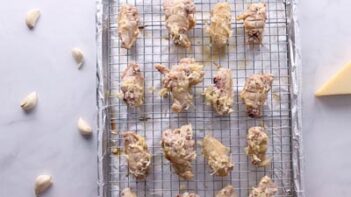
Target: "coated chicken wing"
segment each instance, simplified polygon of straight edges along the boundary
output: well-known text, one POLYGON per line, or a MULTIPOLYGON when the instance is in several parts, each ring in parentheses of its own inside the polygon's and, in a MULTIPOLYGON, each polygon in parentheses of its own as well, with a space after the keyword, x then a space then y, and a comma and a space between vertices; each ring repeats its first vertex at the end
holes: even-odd
POLYGON ((121 193, 121 197, 137 197, 136 193, 134 192, 129 188, 124 188, 126 189, 123 189, 121 193))
POLYGON ((212 45, 218 48, 225 46, 228 42, 229 37, 232 35, 231 24, 231 11, 230 4, 226 2, 221 2, 223 3, 217 3, 212 10, 211 13, 210 25, 206 27, 206 31, 209 33, 211 40, 212 45))
POLYGON ((230 149, 222 144, 222 143, 215 138, 209 135, 206 135, 203 140, 202 146, 203 148, 203 154, 209 165, 213 171, 213 175, 214 174, 218 176, 227 176, 234 167, 229 156, 230 156, 230 149))
POLYGON ((231 185, 227 185, 227 186, 221 189, 216 195, 216 197, 236 197, 235 192, 235 190, 233 186, 231 185))
POLYGON ((121 90, 123 95, 123 99, 127 104, 128 105, 132 107, 138 107, 142 105, 144 101, 144 77, 143 77, 138 64, 129 64, 122 74, 121 90))
POLYGON ((205 100, 208 105, 212 105, 212 106, 219 115, 225 115, 229 114, 233 112, 232 105, 233 107, 233 91, 232 72, 230 69, 224 68, 220 68, 213 80, 214 84, 205 89, 204 96, 205 94, 205 100))
POLYGON ((277 187, 273 181, 272 181, 270 177, 266 176, 264 176, 260 181, 257 187, 253 187, 252 191, 250 192, 249 197, 274 197, 278 190, 277 187))
POLYGON ((117 21, 118 23, 118 34, 121 41, 121 47, 128 49, 130 49, 134 44, 139 34, 139 16, 137 8, 135 6, 128 4, 122 4, 120 8, 117 21))
POLYGON ((251 76, 246 80, 246 81, 243 89, 240 95, 240 97, 244 102, 246 106, 247 112, 249 116, 254 118, 261 117, 262 111, 263 106, 267 98, 267 94, 271 89, 274 77, 270 74, 255 74, 251 76))
POLYGON ((258 44, 262 43, 263 34, 266 20, 267 20, 266 11, 266 5, 263 3, 252 3, 254 4, 250 4, 245 12, 238 16, 237 15, 237 20, 242 20, 244 21, 244 25, 245 31, 248 37, 248 42, 252 44, 258 44))
POLYGON ((171 71, 163 65, 159 64, 155 65, 156 69, 161 73, 165 75, 162 81, 163 87, 161 90, 160 95, 163 96, 170 92, 173 98, 172 111, 177 113, 188 110, 192 103, 193 98, 191 88, 202 81, 204 76, 203 65, 196 63, 194 59, 188 58, 183 58, 178 65, 173 65, 171 71))
POLYGON ((186 33, 194 27, 195 25, 194 15, 195 11, 195 6, 192 0, 165 0, 163 6, 164 12, 165 14, 166 26, 169 32, 171 38, 176 45, 187 48, 191 47, 191 42, 186 33))
POLYGON ((196 154, 194 150, 194 146, 195 142, 192 138, 193 133, 191 124, 187 124, 189 125, 184 125, 179 128, 172 130, 170 129, 163 131, 161 145, 163 149, 165 156, 171 163, 177 174, 182 178, 188 180, 192 178, 193 176, 192 170, 192 166, 191 162, 196 158, 196 154))
POLYGON ((146 143, 144 138, 141 136, 132 131, 127 131, 122 134, 122 135, 124 139, 124 145, 125 153, 127 157, 129 172, 133 175, 138 179, 143 179, 147 176, 149 168, 151 161, 151 155, 149 152, 148 147, 146 143))
POLYGON ((251 159, 251 163, 256 166, 261 167, 263 167, 269 164, 271 160, 266 158, 266 153, 268 146, 268 137, 266 133, 265 128, 261 127, 252 127, 248 130, 247 141, 248 145, 245 149, 246 153, 249 157, 251 159))
POLYGON ((186 192, 182 194, 178 194, 177 197, 201 197, 199 195, 195 193, 190 193, 186 192))

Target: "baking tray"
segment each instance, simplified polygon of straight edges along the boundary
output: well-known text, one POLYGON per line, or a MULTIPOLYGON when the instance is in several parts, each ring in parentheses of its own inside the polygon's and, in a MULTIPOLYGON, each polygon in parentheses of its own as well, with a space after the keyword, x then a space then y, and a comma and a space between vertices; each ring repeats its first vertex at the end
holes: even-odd
POLYGON ((304 196, 303 187, 302 165, 303 161, 302 153, 300 85, 300 60, 298 40, 298 29, 296 17, 296 1, 288 0, 265 0, 268 16, 262 46, 251 47, 247 45, 242 23, 234 20, 249 4, 258 1, 230 0, 233 18, 232 23, 233 34, 226 49, 220 52, 216 51, 209 47, 210 40, 204 29, 212 8, 217 1, 211 0, 194 0, 197 11, 195 15, 196 27, 188 33, 192 41, 192 49, 176 48, 168 38, 168 32, 165 27, 161 0, 133 0, 129 1, 97 0, 97 91, 98 119, 98 197, 120 196, 120 191, 126 187, 131 187, 140 196, 174 196, 185 191, 193 191, 202 196, 214 196, 215 192, 228 184, 233 184, 238 196, 247 196, 253 186, 256 186, 262 176, 269 175, 277 185, 279 190, 277 196, 304 196), (171 168, 169 162, 163 157, 160 141, 161 132, 168 128, 176 128, 187 123, 192 123, 195 138, 197 145, 206 134, 211 134, 231 149, 231 156, 236 166, 228 177, 217 177, 210 174, 210 169, 202 156, 200 146, 196 147, 197 157, 193 164, 195 176, 191 181, 180 180, 171 168), (162 77, 154 68, 154 64, 161 63, 170 66, 176 64, 182 57, 191 57, 205 65, 205 77, 203 82, 194 87, 194 106, 188 112, 177 114, 170 112, 171 98, 160 98, 159 91, 162 77), (145 181, 138 181, 128 174, 126 160, 122 154, 113 154, 112 150, 121 152, 123 143, 118 133, 132 129, 146 138, 149 148, 153 155, 150 173, 145 181), (201 92, 211 83, 216 70, 216 64, 233 69, 234 94, 234 112, 229 116, 219 117, 205 104, 201 92), (271 72, 275 79, 264 109, 264 117, 257 119, 249 118, 246 114, 245 106, 238 97, 247 77, 252 73, 271 72), (139 110, 129 108, 118 98, 121 72, 130 61, 139 63, 145 79, 145 103, 139 110), (116 17, 120 5, 126 2, 136 5, 140 14, 142 30, 135 47, 129 50, 121 49, 117 33, 116 17), (270 137, 267 155, 272 158, 271 165, 264 168, 257 168, 251 165, 245 153, 247 128, 258 125, 265 126, 270 137))

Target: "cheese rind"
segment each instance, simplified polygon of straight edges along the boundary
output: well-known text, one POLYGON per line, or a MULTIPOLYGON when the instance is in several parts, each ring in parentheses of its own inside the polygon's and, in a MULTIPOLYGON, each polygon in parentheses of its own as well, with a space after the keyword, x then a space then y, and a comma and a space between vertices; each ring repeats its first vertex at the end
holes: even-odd
POLYGON ((349 63, 340 70, 333 76, 315 92, 315 96, 321 96, 340 95, 351 94, 351 63, 349 63))

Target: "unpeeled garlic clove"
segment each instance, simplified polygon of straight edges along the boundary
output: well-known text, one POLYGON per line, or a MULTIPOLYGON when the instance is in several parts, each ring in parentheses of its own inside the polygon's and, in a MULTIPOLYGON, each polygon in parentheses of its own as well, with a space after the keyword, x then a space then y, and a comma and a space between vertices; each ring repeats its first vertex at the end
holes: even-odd
POLYGON ((88 122, 81 118, 79 118, 78 122, 78 126, 79 130, 82 135, 91 135, 92 133, 92 129, 90 125, 89 126, 88 122))
POLYGON ((78 66, 78 69, 80 69, 84 63, 84 55, 82 50, 78 48, 73 48, 72 51, 72 55, 74 59, 78 66))
POLYGON ((38 97, 36 92, 34 91, 29 94, 24 98, 22 100, 20 104, 21 108, 26 111, 33 109, 36 105, 37 103, 38 97))
POLYGON ((45 191, 53 184, 52 179, 53 178, 49 175, 44 174, 42 175, 37 176, 36 180, 35 181, 35 194, 38 196, 45 191))
POLYGON ((27 12, 25 22, 29 29, 33 29, 35 27, 38 20, 40 16, 40 14, 41 14, 39 9, 32 9, 27 12))

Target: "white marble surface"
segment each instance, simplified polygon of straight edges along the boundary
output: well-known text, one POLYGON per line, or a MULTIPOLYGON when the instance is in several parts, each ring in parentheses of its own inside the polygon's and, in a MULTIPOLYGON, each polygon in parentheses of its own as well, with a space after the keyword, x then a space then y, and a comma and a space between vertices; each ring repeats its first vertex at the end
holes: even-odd
MULTIPOLYGON (((26 197, 34 196, 33 183, 35 176, 41 173, 48 173, 54 176, 54 185, 45 196, 78 196, 91 197, 96 196, 96 181, 97 177, 96 160, 96 132, 91 139, 82 138, 76 129, 76 121, 80 115, 92 123, 96 123, 95 90, 95 2, 80 0, 69 1, 55 0, 35 0, 31 1, 13 0, 4 2, 0 8, 0 88, 1 92, 0 133, 0 196, 26 197), (39 95, 39 106, 30 114, 23 113, 19 106, 20 99, 32 90, 36 90, 39 95), (35 30, 30 32, 24 24, 24 15, 30 8, 40 8, 43 14, 35 30), (86 63, 82 70, 77 70, 70 53, 71 47, 79 47, 85 51, 86 63)), ((351 160, 349 156, 349 148, 351 144, 351 96, 334 97, 317 99, 313 96, 314 90, 345 63, 351 60, 351 37, 350 12, 351 4, 350 0, 300 0, 300 16, 303 62, 303 105, 306 196, 326 197, 335 196, 351 196, 351 160)))
POLYGON ((315 98, 313 94, 316 89, 325 82, 328 78, 345 64, 351 61, 351 14, 350 10, 351 6, 351 1, 347 0, 300 0, 300 18, 303 62, 303 121, 305 160, 305 180, 306 196, 327 197, 336 196, 351 196, 351 160, 349 156, 351 141, 351 96, 336 96, 327 98, 315 98))
POLYGON ((91 197, 96 196, 97 191, 96 132, 91 139, 85 139, 80 135, 75 124, 80 115, 95 125, 96 121, 95 82, 95 61, 95 1, 75 0, 71 1, 53 0, 33 0, 29 1, 21 0, 1 1, 0 12, 0 86, 1 93, 0 128, 0 196, 24 197, 35 196, 33 188, 35 177, 41 173, 50 173, 53 177, 54 185, 45 196, 66 196, 91 197), (19 106, 20 99, 33 90, 37 90, 39 97, 39 102, 36 110, 26 115, 19 106), (26 11, 32 8, 40 8, 42 15, 34 31, 29 31, 25 25, 24 18, 26 11), (78 70, 71 54, 71 48, 78 46, 86 53, 86 63, 82 69, 78 70))

